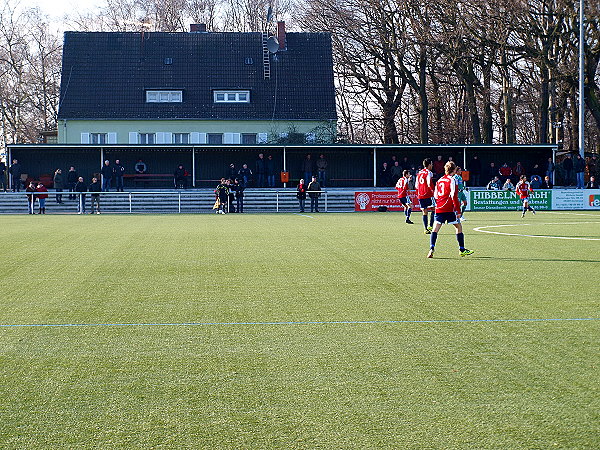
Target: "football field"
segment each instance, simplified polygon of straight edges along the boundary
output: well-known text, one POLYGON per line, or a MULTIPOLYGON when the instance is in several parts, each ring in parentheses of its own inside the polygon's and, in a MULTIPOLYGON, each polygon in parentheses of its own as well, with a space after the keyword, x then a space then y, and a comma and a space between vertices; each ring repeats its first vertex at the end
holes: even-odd
POLYGON ((521 218, 519 212, 469 212, 464 224, 466 247, 476 252, 461 259, 451 225, 441 228, 434 259, 425 258, 430 245, 418 215, 413 214, 414 225, 405 224, 401 212, 331 214, 0 216, 3 238, 0 286, 0 448, 591 448, 600 448, 600 212, 541 212, 521 218))

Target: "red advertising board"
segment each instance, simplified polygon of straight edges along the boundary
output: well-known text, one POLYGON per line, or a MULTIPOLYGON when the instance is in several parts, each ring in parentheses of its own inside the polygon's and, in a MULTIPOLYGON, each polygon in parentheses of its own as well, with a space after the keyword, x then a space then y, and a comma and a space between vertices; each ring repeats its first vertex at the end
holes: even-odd
MULTIPOLYGON (((355 192, 355 211, 377 211, 380 206, 385 206, 388 210, 395 211, 403 210, 402 205, 397 196, 397 191, 383 191, 369 192, 365 191, 361 192, 355 192)), ((409 196, 412 203, 412 211, 420 211, 419 203, 418 202, 415 191, 409 191, 409 196)))

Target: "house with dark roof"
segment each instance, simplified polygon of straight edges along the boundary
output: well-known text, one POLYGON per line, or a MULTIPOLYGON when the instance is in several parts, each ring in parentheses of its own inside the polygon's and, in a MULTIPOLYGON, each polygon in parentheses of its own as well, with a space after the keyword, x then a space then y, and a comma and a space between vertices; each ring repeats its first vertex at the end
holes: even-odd
POLYGON ((264 33, 201 32, 177 33, 147 32, 65 32, 64 39, 61 86, 58 119, 58 144, 239 144, 284 143, 293 136, 295 143, 328 143, 335 139, 336 115, 331 42, 329 33, 285 32, 285 24, 279 23, 274 49, 272 39, 264 33))

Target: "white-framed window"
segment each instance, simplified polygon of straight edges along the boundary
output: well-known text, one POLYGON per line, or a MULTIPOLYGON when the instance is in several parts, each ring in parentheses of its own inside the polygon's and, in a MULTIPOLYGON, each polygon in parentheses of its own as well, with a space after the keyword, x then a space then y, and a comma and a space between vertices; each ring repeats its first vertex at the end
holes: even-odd
POLYGON ((146 103, 182 103, 182 90, 147 90, 146 93, 146 103))
POLYGON ((223 134, 211 133, 209 133, 208 136, 208 144, 213 144, 218 145, 223 144, 223 134))
POLYGON ((138 138, 138 143, 141 144, 155 144, 156 142, 156 137, 155 133, 139 133, 138 138))
POLYGON ((173 133, 172 136, 172 143, 177 144, 189 144, 190 142, 190 134, 188 133, 173 133))
POLYGON ((93 144, 107 144, 108 142, 108 134, 106 133, 90 133, 90 143, 93 144))
POLYGON ((241 143, 247 145, 253 145, 257 144, 257 134, 243 133, 242 132, 241 139, 241 143))
POLYGON ((232 91, 221 90, 217 91, 214 91, 214 103, 250 103, 250 90, 240 90, 232 91))

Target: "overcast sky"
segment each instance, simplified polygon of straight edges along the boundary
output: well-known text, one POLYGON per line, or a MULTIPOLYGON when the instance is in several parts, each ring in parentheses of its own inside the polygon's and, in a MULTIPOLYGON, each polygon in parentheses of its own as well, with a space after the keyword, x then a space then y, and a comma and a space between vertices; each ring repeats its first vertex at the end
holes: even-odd
POLYGON ((65 14, 78 11, 76 10, 89 10, 104 5, 104 0, 20 0, 21 7, 25 8, 38 6, 44 12, 54 19, 57 20, 61 19, 65 14))

